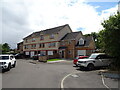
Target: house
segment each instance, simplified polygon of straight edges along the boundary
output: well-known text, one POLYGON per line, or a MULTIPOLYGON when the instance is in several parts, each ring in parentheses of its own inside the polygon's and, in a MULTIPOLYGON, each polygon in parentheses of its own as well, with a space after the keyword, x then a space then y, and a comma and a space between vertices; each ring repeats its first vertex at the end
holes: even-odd
POLYGON ((25 54, 26 55, 30 55, 30 57, 34 56, 36 54, 51 55, 59 55, 59 43, 62 38, 68 33, 71 33, 72 31, 68 24, 65 25, 57 27, 44 30, 37 32, 35 32, 28 36, 23 39, 23 50, 25 54))
POLYGON ((19 42, 17 45, 17 50, 19 53, 23 53, 23 42, 19 42))
POLYGON ((59 50, 60 48, 59 52, 60 50, 60 57, 63 58, 71 58, 72 59, 79 55, 84 55, 85 57, 85 55, 89 56, 93 51, 94 53, 95 47, 95 43, 92 36, 84 36, 81 31, 79 32, 72 32, 67 34, 61 39, 60 44, 59 50))
MULTIPOLYGON (((95 49, 95 44, 93 38, 94 37, 89 36, 87 37, 83 35, 81 31, 77 32, 72 32, 72 31, 69 25, 67 24, 65 25, 59 26, 57 27, 44 30, 38 31, 40 32, 34 32, 26 37, 24 38, 23 39, 23 51, 25 55, 29 55, 31 57, 35 55, 36 54, 41 54, 49 56, 53 56, 55 59, 56 57, 63 58, 69 58, 73 59, 74 58, 78 55, 90 55, 95 49)), ((20 46, 19 44, 18 46, 20 46)))

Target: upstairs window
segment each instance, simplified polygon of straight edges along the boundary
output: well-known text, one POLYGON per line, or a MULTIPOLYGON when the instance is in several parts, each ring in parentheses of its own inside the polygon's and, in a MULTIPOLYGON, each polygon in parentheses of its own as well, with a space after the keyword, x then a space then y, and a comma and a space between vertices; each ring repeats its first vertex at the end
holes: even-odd
POLYGON ((40 40, 44 40, 44 36, 42 35, 40 35, 40 40))
POLYGON ((32 42, 36 41, 35 40, 35 38, 32 38, 32 42))
POLYGON ((28 41, 26 38, 25 42, 27 43, 28 41))
POLYGON ((82 37, 79 41, 79 45, 84 45, 84 39, 82 37))
POLYGON ((32 45, 31 44, 31 48, 36 48, 36 44, 32 45))
POLYGON ((45 46, 44 42, 43 44, 42 42, 40 45, 39 43, 39 48, 44 48, 45 46))
POLYGON ((29 49, 29 45, 25 45, 24 47, 25 49, 29 49))
POLYGON ((54 39, 54 34, 51 34, 50 37, 50 39, 54 39))
POLYGON ((56 43, 49 43, 49 47, 55 47, 56 45, 56 43))

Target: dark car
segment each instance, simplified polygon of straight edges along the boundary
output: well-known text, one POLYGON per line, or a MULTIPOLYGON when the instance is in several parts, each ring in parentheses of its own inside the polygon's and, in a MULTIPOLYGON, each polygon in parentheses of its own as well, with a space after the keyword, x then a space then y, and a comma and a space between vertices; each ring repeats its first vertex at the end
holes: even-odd
POLYGON ((24 58, 24 54, 23 53, 19 53, 15 55, 15 58, 18 59, 23 59, 24 58))
POLYGON ((88 56, 77 56, 73 61, 73 65, 74 63, 77 67, 78 65, 77 66, 78 59, 81 59, 88 58, 88 56))
POLYGON ((15 58, 18 59, 29 58, 31 56, 27 55, 23 54, 25 53, 19 53, 15 55, 15 58))

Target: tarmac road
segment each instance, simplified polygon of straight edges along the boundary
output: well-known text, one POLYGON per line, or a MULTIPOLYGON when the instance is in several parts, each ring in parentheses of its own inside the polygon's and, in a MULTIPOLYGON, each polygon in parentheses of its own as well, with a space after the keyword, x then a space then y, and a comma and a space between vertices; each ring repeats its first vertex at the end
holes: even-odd
MULTIPOLYGON (((97 75, 98 71, 84 71, 76 70, 75 66, 74 68, 72 62, 73 61, 65 61, 54 63, 42 63, 33 64, 35 63, 30 63, 30 60, 25 60, 19 59, 21 60, 17 60, 17 66, 9 71, 2 74, 2 88, 60 88, 61 86, 61 82, 65 76, 71 73, 76 72, 78 73, 76 74, 74 74, 67 77, 63 82, 64 89, 65 88, 104 88, 106 87, 102 84, 101 77, 100 75, 97 75)), ((105 82, 112 88, 117 88, 118 86, 118 82, 110 79, 109 79, 105 82)))

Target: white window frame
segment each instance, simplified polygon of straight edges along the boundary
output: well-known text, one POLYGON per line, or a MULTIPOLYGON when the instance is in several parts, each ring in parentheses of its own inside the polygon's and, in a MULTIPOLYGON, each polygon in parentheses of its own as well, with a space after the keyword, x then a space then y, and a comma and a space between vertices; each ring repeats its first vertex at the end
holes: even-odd
POLYGON ((79 45, 84 45, 84 39, 82 37, 79 41, 79 45))
POLYGON ((53 51, 48 51, 48 55, 53 55, 53 51))

